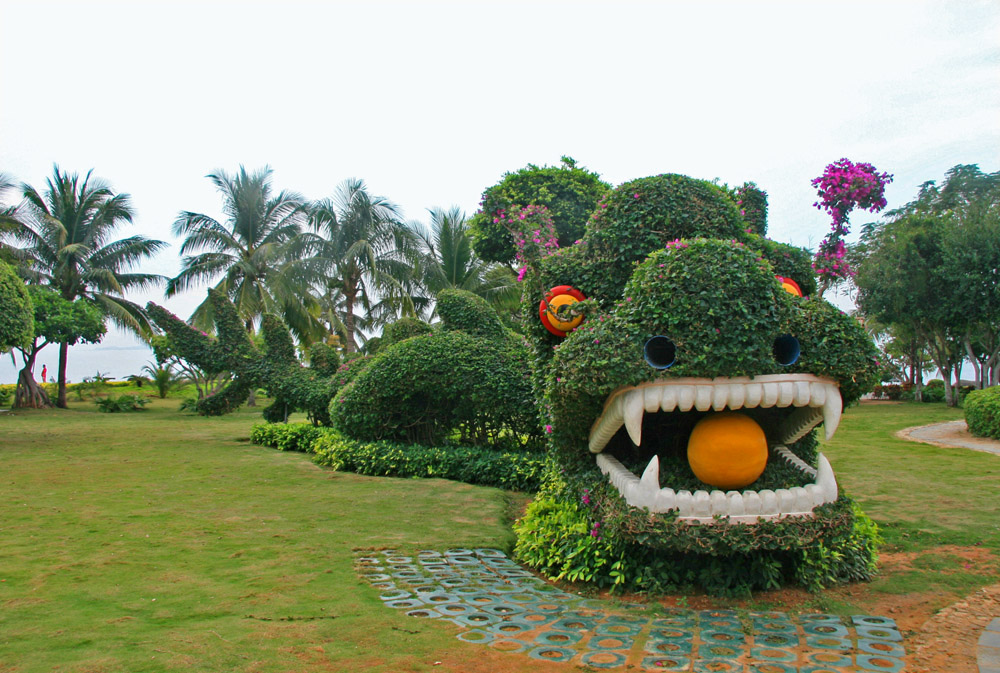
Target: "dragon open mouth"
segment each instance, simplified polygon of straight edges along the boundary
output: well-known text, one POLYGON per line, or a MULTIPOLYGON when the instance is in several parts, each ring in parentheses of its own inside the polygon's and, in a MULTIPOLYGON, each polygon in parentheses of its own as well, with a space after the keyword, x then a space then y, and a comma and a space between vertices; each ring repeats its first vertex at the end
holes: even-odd
MULTIPOLYGON (((818 454, 815 469, 791 452, 787 446, 801 439, 822 421, 825 426, 827 440, 833 436, 841 418, 842 400, 839 387, 834 381, 809 374, 787 374, 750 377, 688 378, 666 379, 615 391, 607 400, 601 415, 592 426, 589 437, 589 450, 597 455, 597 464, 630 505, 663 513, 676 510, 679 519, 690 522, 710 522, 716 517, 727 517, 730 522, 747 523, 790 516, 811 516, 814 507, 837 500, 838 488, 830 464, 822 454, 818 454), (664 414, 737 411, 756 417, 764 430, 771 459, 778 457, 811 481, 803 486, 759 490, 677 490, 660 487, 660 457, 654 452, 640 478, 606 450, 623 426, 635 447, 641 447, 644 434, 657 427, 643 421, 664 414)), ((664 438, 646 437, 649 444, 663 444, 664 438)), ((666 428, 684 426, 667 423, 666 428)))

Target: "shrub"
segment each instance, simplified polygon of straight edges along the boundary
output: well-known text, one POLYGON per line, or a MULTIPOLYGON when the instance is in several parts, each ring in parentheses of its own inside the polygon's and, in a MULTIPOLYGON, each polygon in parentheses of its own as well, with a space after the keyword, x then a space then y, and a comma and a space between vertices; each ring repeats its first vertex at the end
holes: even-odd
POLYGON ((540 456, 525 452, 504 452, 476 447, 460 446, 437 447, 401 444, 385 441, 358 441, 349 439, 334 431, 326 430, 311 445, 315 463, 338 470, 373 476, 441 478, 518 491, 536 491, 540 484, 545 460, 540 456))
POLYGON ((128 412, 143 410, 150 400, 144 396, 133 394, 124 394, 118 397, 109 396, 104 398, 98 398, 93 401, 98 407, 99 411, 107 413, 128 412))
POLYGON ((555 167, 529 165, 516 172, 506 174, 499 183, 486 189, 482 196, 481 209, 470 220, 470 232, 474 240, 474 249, 478 256, 485 261, 509 264, 515 259, 515 249, 512 236, 502 223, 501 216, 514 206, 545 206, 549 211, 558 234, 559 244, 565 247, 582 238, 587 220, 599 202, 610 190, 610 185, 600 180, 599 175, 577 166, 575 160, 563 156, 561 166, 555 167))
POLYGON ((748 526, 719 523, 709 526, 663 521, 654 532, 642 512, 608 511, 606 495, 585 491, 571 502, 543 491, 529 506, 524 517, 515 524, 515 557, 553 579, 590 582, 600 587, 657 593, 700 587, 714 596, 748 597, 753 591, 774 589, 789 579, 812 591, 850 581, 868 581, 876 572, 878 528, 851 500, 844 498, 819 512, 817 519, 791 519, 748 526), (652 546, 630 541, 621 534, 623 527, 634 531, 645 527, 647 531, 635 539, 659 540, 669 527, 669 542, 655 541, 652 546))
POLYGON ((284 451, 311 452, 311 448, 314 441, 329 432, 308 422, 301 423, 271 423, 257 424, 252 427, 250 437, 252 443, 278 449, 284 451))
POLYGON ((463 435, 463 441, 473 444, 541 444, 541 438, 528 373, 527 347, 513 339, 495 340, 480 339, 464 332, 444 332, 411 338, 392 346, 375 358, 353 382, 341 388, 330 404, 330 414, 334 427, 352 437, 365 440, 383 439, 438 446, 457 428, 463 435))
POLYGON ((7 406, 13 393, 13 391, 8 387, 0 386, 0 406, 7 406))
POLYGON ((1000 440, 1000 385, 980 390, 974 390, 968 393, 964 402, 964 408, 965 418, 970 432, 974 435, 982 437, 991 437, 1000 440))
POLYGON ((379 348, 383 349, 392 344, 400 342, 412 337, 428 334, 432 332, 431 326, 423 321, 412 317, 405 317, 385 326, 379 348))

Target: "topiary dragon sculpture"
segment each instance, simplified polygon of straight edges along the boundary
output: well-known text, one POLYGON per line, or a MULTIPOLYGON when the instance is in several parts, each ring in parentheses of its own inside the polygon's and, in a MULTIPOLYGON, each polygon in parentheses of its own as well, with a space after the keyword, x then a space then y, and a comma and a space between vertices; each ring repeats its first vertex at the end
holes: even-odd
POLYGON ((553 576, 640 588, 701 584, 713 591, 736 592, 772 586, 791 579, 814 588, 842 580, 867 578, 874 570, 875 527, 840 490, 829 462, 817 449, 815 429, 822 424, 827 439, 836 431, 843 409, 868 389, 877 370, 874 345, 858 323, 818 296, 807 251, 766 240, 761 224, 749 227, 732 196, 713 184, 679 175, 662 175, 624 183, 601 202, 577 245, 528 259, 523 309, 535 355, 534 384, 555 465, 542 492, 517 526, 519 557, 553 576))

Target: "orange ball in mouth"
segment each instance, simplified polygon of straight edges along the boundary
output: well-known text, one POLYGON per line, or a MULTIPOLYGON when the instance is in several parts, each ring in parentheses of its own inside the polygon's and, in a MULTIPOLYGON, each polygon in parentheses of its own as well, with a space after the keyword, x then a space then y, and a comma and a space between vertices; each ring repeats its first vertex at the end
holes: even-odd
POLYGON ((754 420, 743 414, 732 412, 723 412, 708 415, 696 424, 689 438, 687 451, 689 464, 698 479, 721 490, 740 489, 756 481, 765 469, 768 456, 768 448, 764 431, 754 420))

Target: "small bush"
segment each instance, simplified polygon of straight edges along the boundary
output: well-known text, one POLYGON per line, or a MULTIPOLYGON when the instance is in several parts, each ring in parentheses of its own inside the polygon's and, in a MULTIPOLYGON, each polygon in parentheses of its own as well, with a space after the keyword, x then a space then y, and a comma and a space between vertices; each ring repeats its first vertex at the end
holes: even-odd
POLYGON ((310 452, 314 441, 325 434, 325 430, 308 422, 300 423, 266 423, 254 425, 251 431, 250 438, 252 443, 278 449, 284 451, 310 452))
POLYGON ((13 391, 9 387, 0 386, 0 406, 7 406, 10 402, 11 397, 13 391))
POLYGON ((991 437, 1000 440, 1000 385, 980 390, 976 390, 969 392, 964 401, 964 408, 965 418, 970 432, 974 435, 982 437, 991 437))
POLYGON ((312 443, 315 463, 339 470, 374 476, 441 478, 512 490, 533 492, 539 488, 545 460, 540 456, 524 452, 502 452, 479 448, 462 446, 434 447, 400 444, 384 441, 367 442, 350 440, 335 432, 327 431, 312 443))
POLYGON ((124 394, 116 398, 111 396, 95 399, 94 401, 100 411, 106 413, 129 412, 143 410, 149 402, 149 399, 140 395, 132 394, 124 394))

